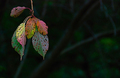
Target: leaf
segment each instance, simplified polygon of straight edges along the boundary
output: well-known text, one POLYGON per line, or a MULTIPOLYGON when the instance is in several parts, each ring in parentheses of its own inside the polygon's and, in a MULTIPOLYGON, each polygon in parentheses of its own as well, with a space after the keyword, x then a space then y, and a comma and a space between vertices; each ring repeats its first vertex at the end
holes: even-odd
POLYGON ((37 24, 38 32, 42 34, 43 35, 47 35, 48 33, 47 29, 48 31, 48 26, 46 26, 46 23, 41 20, 38 19, 36 22, 37 24))
POLYGON ((11 12, 10 16, 13 17, 17 17, 27 8, 25 7, 21 7, 20 6, 13 8, 11 11, 11 12))
POLYGON ((19 56, 20 54, 20 58, 22 61, 22 57, 24 54, 24 49, 21 44, 17 41, 16 35, 16 31, 15 31, 12 38, 12 42, 11 43, 13 48, 15 48, 15 51, 18 52, 19 56))
POLYGON ((36 31, 32 39, 32 43, 35 50, 42 56, 43 56, 43 60, 44 58, 49 46, 48 37, 47 35, 44 36, 40 34, 40 33, 36 31))
POLYGON ((18 41, 18 42, 22 45, 23 49, 26 43, 25 30, 25 23, 21 23, 16 30, 16 37, 18 41))
POLYGON ((35 31, 36 24, 35 23, 34 18, 29 18, 26 24, 25 30, 25 34, 29 40, 33 35, 34 35, 35 31))

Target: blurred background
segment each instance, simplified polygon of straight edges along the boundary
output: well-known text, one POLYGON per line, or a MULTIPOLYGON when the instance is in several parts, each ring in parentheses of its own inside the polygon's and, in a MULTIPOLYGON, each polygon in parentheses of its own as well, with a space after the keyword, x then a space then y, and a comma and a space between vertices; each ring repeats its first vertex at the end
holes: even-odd
MULTIPOLYGON (((51 64, 47 63, 47 68, 44 68, 44 73, 37 75, 37 78, 120 78, 120 24, 120 8, 119 10, 120 4, 120 0, 33 0, 34 4, 34 6, 35 16, 42 20, 47 24, 48 28, 49 45, 49 49, 46 55, 46 59, 52 51, 52 50, 56 48, 56 44, 61 40, 61 38, 65 33, 65 32, 74 20, 79 11, 81 12, 82 16, 84 16, 84 12, 87 10, 92 9, 89 7, 96 7, 90 12, 88 10, 87 15, 88 14, 82 22, 78 22, 83 18, 78 18, 76 23, 78 23, 76 28, 74 32, 73 30, 71 37, 67 40, 69 41, 66 45, 66 46, 57 57, 53 58, 56 60, 51 64), (85 5, 87 7, 84 9, 85 5)), ((45 61, 34 49, 31 42, 30 43, 28 49, 27 47, 28 52, 24 61, 21 62, 19 54, 12 48, 11 43, 11 39, 14 32, 21 22, 22 23, 25 18, 30 15, 30 14, 29 10, 25 10, 19 17, 15 18, 10 17, 10 15, 11 9, 17 6, 22 6, 29 7, 30 9, 31 5, 30 0, 0 0, 0 78, 29 78, 37 68, 41 63, 45 61)))

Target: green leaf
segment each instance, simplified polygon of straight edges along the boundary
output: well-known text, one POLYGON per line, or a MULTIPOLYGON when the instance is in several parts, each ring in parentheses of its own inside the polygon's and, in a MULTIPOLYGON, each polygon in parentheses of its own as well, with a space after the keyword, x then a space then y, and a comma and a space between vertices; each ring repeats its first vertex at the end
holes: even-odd
POLYGON ((20 58, 22 61, 22 57, 24 54, 24 49, 21 44, 17 41, 16 35, 16 31, 15 31, 12 38, 12 47, 15 48, 15 51, 18 52, 19 56, 20 54, 20 58))
POLYGON ((38 31, 36 31, 32 39, 32 43, 35 50, 42 56, 43 56, 43 60, 44 58, 49 46, 48 37, 46 34, 45 36, 41 35, 38 31))

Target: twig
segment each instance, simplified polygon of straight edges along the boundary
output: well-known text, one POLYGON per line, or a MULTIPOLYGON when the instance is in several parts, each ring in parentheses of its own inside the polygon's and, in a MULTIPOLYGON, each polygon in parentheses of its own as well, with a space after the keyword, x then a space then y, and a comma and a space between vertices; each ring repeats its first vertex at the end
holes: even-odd
POLYGON ((74 12, 74 0, 70 0, 70 4, 71 12, 74 12))
POLYGON ((85 22, 84 24, 93 37, 93 39, 94 37, 99 47, 98 50, 100 51, 98 51, 101 55, 102 56, 103 56, 102 53, 100 46, 99 40, 98 39, 95 35, 93 31, 91 29, 89 25, 85 22))
POLYGON ((111 3, 113 11, 116 10, 114 8, 114 4, 113 0, 111 0, 111 3))
POLYGON ((103 10, 107 19, 108 16, 108 13, 107 8, 104 4, 103 6, 103 10))
POLYGON ((100 0, 100 8, 103 12, 103 5, 102 0, 100 0))
POLYGON ((94 34, 94 33, 90 27, 85 21, 84 24, 84 25, 90 33, 95 39, 97 39, 94 34))
POLYGON ((112 24, 114 29, 114 34, 116 37, 116 26, 111 16, 109 15, 108 17, 112 24))
MULTIPOLYGON (((101 67, 100 70, 101 68, 104 69, 107 67, 104 65, 106 59, 103 54, 103 52, 102 52, 100 43, 98 39, 95 35, 94 33, 88 24, 85 22, 84 24, 87 29, 89 32, 89 34, 90 32, 96 42, 98 46, 97 50, 98 49, 99 56, 101 57, 101 67)), ((105 75, 104 76, 105 78, 105 75)))
POLYGON ((32 15, 34 14, 33 3, 33 1, 31 0, 31 3, 32 15))
MULTIPOLYGON (((66 53, 81 46, 87 43, 94 41, 96 39, 93 37, 91 37, 87 39, 82 41, 78 42, 72 46, 68 48, 63 50, 61 53, 61 55, 66 53)), ((110 36, 114 35, 114 30, 110 30, 112 31, 104 32, 100 33, 95 35, 96 38, 101 38, 106 36, 110 36)), ((117 33, 120 33, 120 28, 117 29, 119 30, 116 30, 117 33)))
POLYGON ((18 68, 14 77, 14 78, 18 78, 22 69, 24 63, 28 53, 29 47, 31 40, 32 39, 28 40, 25 50, 25 52, 23 58, 23 59, 20 64, 18 68))
MULTIPOLYGON (((79 42, 68 48, 62 51, 61 54, 62 55, 69 52, 70 51, 75 49, 85 44, 93 41, 97 39, 93 38, 95 37, 91 37, 87 39, 79 42)), ((97 34, 94 36, 98 39, 99 37, 99 39, 105 36, 105 37, 110 35, 111 36, 115 35, 114 34, 114 30, 110 31, 97 34)), ((102 60, 102 64, 101 64, 103 68, 107 67, 105 66, 104 63, 106 59, 104 59, 105 57, 103 55, 101 49, 100 52, 100 56, 102 57, 101 62, 102 60)), ((120 33, 120 28, 117 28, 119 29, 115 32, 120 33)), ((106 75, 103 76, 106 78, 106 75)))
POLYGON ((42 19, 45 15, 47 8, 47 4, 48 0, 45 0, 44 7, 43 5, 43 10, 41 16, 42 19))
POLYGON ((67 11, 72 13, 71 9, 70 9, 66 6, 65 6, 62 4, 54 4, 51 6, 58 7, 59 7, 67 11))
POLYGON ((98 5, 99 1, 97 0, 92 0, 90 1, 86 4, 84 5, 82 9, 80 9, 80 10, 71 23, 68 29, 64 35, 56 46, 55 48, 51 53, 47 59, 46 59, 41 63, 40 64, 35 70, 29 77, 32 78, 38 78, 39 75, 40 77, 44 75, 42 74, 45 73, 46 69, 48 69, 59 55, 60 55, 61 51, 65 48, 69 41, 69 40, 72 36, 75 30, 78 26, 78 23, 82 23, 91 13, 92 11, 93 13, 93 11, 98 5))
POLYGON ((116 35, 116 26, 111 16, 108 14, 107 8, 104 4, 104 11, 106 15, 106 17, 108 17, 111 22, 114 29, 114 35, 116 35))

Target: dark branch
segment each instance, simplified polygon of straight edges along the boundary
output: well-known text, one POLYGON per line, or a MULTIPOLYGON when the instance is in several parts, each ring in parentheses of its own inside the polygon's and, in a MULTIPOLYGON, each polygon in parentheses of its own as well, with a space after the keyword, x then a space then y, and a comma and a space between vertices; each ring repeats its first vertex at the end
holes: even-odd
POLYGON ((78 24, 78 23, 82 23, 91 13, 92 12, 95 10, 99 3, 99 0, 90 0, 88 3, 83 6, 83 7, 77 14, 71 23, 68 29, 64 35, 60 40, 58 44, 57 44, 55 48, 51 53, 47 59, 46 59, 41 63, 40 64, 32 74, 30 77, 31 78, 40 78, 37 76, 40 76, 44 74, 45 73, 45 69, 46 71, 52 64, 55 60, 60 54, 63 49, 65 48, 69 41, 69 40, 72 36, 75 30, 75 29, 79 27, 78 24))
POLYGON ((44 7, 43 5, 43 10, 41 16, 42 19, 45 15, 47 10, 47 4, 48 0, 45 0, 44 7))
MULTIPOLYGON (((93 37, 91 37, 87 39, 79 42, 70 47, 66 49, 61 52, 61 55, 66 53, 81 46, 82 45, 83 45, 90 42, 94 41, 96 39, 93 37)), ((103 37, 109 36, 113 36, 114 34, 114 30, 110 31, 97 34, 94 36, 98 39, 99 37, 99 39, 103 37)), ((115 32, 120 33, 120 28, 115 32)))

